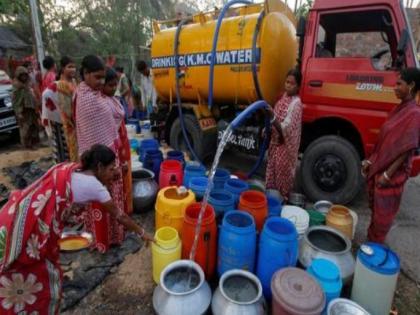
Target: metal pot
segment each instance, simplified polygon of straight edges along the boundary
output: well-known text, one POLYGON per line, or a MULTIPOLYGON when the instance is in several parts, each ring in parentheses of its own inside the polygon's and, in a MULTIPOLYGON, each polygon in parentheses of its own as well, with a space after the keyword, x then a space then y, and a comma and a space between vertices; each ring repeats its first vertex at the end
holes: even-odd
POLYGON ((333 228, 325 226, 314 226, 308 229, 300 243, 299 256, 299 262, 306 268, 311 265, 311 264, 314 259, 321 258, 327 259, 336 264, 340 271, 340 273, 344 283, 351 281, 355 267, 355 260, 351 252, 351 242, 344 234, 333 228))
POLYGON ((370 313, 368 312, 359 305, 354 302, 350 300, 341 298, 338 298, 331 301, 328 306, 327 314, 330 315, 370 315, 370 313))
POLYGON ((210 306, 211 298, 211 291, 209 286, 205 279, 204 272, 198 264, 190 260, 178 260, 168 265, 162 272, 160 278, 160 283, 155 289, 153 295, 153 306, 157 315, 196 315, 205 314, 210 306))
POLYGON ((224 273, 220 279, 219 286, 215 292, 212 301, 211 308, 214 315, 262 315, 266 313, 265 301, 262 294, 262 287, 258 278, 250 272, 238 269, 234 269, 224 273))
POLYGON ((325 215, 327 215, 328 211, 329 211, 333 204, 329 201, 325 200, 321 200, 316 202, 315 203, 313 206, 314 210, 315 210, 325 215))
POLYGON ((156 198, 158 191, 158 186, 154 179, 154 173, 149 170, 145 169, 141 169, 132 173, 132 179, 133 183, 132 187, 133 201, 134 212, 139 213, 145 212, 153 208, 156 198))

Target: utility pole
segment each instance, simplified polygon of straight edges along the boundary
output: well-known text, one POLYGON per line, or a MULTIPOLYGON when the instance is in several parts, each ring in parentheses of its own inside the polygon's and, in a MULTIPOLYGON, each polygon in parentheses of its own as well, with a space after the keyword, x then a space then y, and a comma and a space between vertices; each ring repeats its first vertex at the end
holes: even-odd
POLYGON ((41 66, 41 71, 43 75, 45 73, 45 69, 43 67, 42 62, 45 56, 40 25, 39 21, 38 12, 37 1, 35 0, 29 0, 30 5, 31 15, 32 25, 35 42, 35 43, 37 58, 41 66))

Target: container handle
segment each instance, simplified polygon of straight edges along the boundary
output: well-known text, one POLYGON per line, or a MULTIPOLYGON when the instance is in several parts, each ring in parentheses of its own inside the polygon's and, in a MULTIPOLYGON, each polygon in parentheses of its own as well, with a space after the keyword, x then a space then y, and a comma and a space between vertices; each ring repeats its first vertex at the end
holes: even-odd
POLYGON ((390 250, 387 248, 385 248, 385 257, 383 261, 376 266, 381 266, 386 265, 384 264, 388 261, 389 255, 390 250))

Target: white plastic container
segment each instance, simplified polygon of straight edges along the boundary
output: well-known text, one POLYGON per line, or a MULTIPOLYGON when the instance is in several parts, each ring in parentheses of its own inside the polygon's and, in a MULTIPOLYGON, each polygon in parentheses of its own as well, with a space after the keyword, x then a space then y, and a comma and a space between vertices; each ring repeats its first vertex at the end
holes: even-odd
POLYGON ((148 139, 153 138, 153 135, 151 131, 151 124, 150 120, 142 120, 141 122, 140 120, 141 133, 143 137, 143 139, 148 139))
POLYGON ((309 219, 310 221, 309 215, 307 211, 297 206, 286 205, 282 207, 281 216, 283 218, 285 218, 292 222, 295 226, 299 236, 299 240, 301 240, 309 227, 309 219))
POLYGON ((380 244, 374 243, 366 243, 360 247, 358 252, 351 295, 351 299, 360 305, 372 315, 380 315, 389 314, 392 304, 400 268, 400 262, 398 256, 391 250, 380 244))
POLYGON ((129 139, 131 139, 135 138, 136 132, 136 126, 132 124, 126 124, 125 127, 126 125, 127 134, 129 139))

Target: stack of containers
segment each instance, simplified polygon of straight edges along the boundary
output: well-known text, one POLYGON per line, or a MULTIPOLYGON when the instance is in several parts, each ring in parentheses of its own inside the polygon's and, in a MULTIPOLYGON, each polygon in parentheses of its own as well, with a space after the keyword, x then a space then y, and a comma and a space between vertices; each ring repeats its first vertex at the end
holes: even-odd
POLYGON ((299 235, 299 240, 303 238, 304 235, 309 227, 309 215, 306 210, 296 206, 287 205, 282 208, 281 215, 281 217, 287 219, 293 223, 294 224, 299 235))

